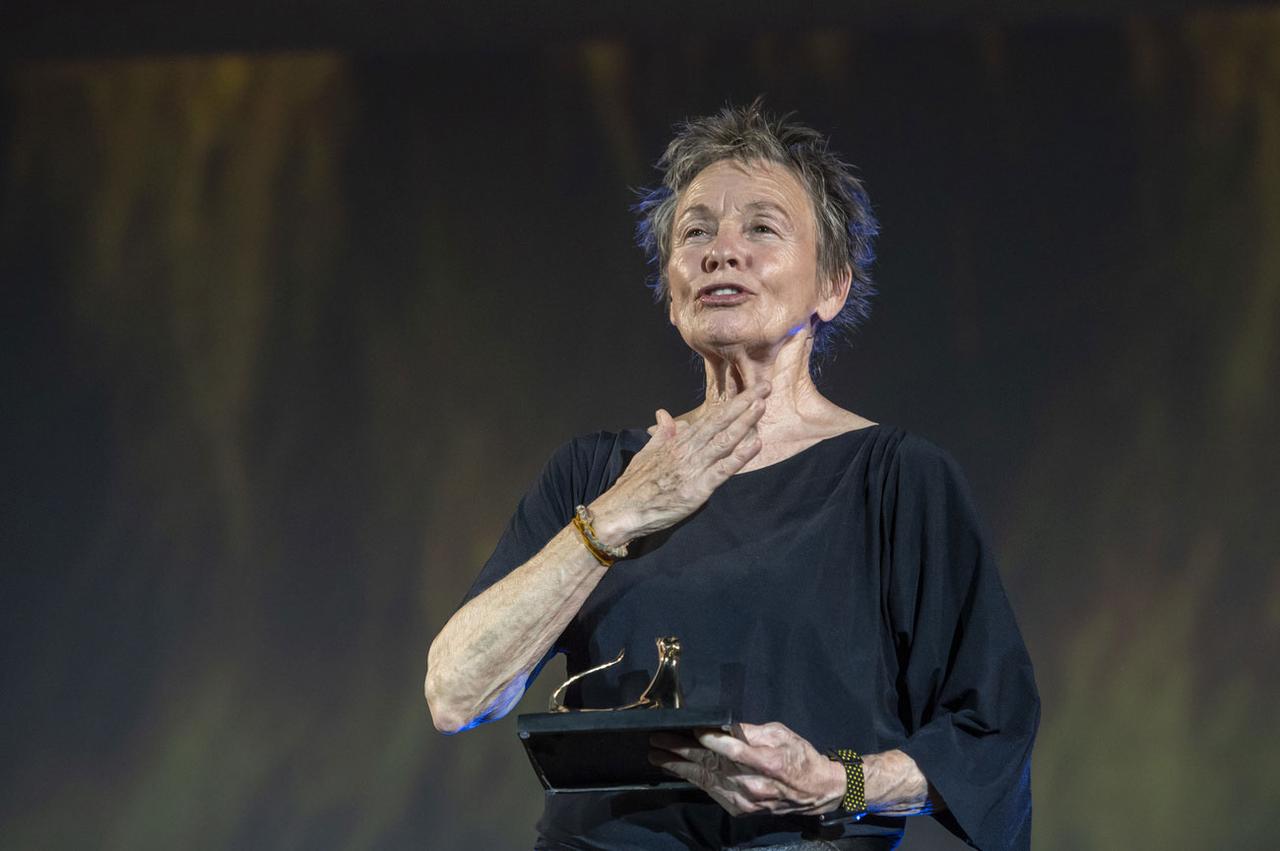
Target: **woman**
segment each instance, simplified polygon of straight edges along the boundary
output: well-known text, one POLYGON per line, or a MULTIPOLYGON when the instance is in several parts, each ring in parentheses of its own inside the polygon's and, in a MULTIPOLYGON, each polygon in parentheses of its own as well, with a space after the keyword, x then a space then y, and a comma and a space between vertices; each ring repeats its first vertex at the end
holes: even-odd
POLYGON ((960 473, 947 454, 918 438, 872 422, 823 398, 811 378, 814 354, 866 315, 875 223, 860 185, 814 130, 763 115, 755 104, 684 124, 660 162, 664 185, 641 203, 641 243, 652 255, 671 321, 705 364, 706 394, 701 405, 677 417, 658 409, 652 427, 578 438, 560 449, 525 499, 464 602, 430 647, 426 694, 436 726, 450 733, 505 715, 552 653, 564 651, 571 674, 602 663, 626 647, 626 663, 576 683, 578 706, 611 706, 634 700, 647 678, 655 635, 675 634, 682 638, 681 678, 688 706, 730 706, 744 722, 741 737, 707 732, 694 739, 655 736, 650 760, 706 792, 550 795, 539 828, 539 848, 893 848, 902 837, 904 816, 931 811, 955 833, 981 849, 1030 847, 1029 761, 1039 710, 1031 667, 960 473))

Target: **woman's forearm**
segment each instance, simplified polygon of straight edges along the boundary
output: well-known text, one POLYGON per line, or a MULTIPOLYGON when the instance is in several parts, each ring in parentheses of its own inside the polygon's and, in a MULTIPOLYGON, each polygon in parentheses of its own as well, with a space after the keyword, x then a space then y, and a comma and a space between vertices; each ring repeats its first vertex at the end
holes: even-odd
POLYGON ((539 553, 457 611, 430 645, 425 692, 435 726, 445 733, 457 732, 484 716, 505 714, 521 698, 526 680, 602 578, 606 569, 593 557, 571 525, 555 535, 539 553))
POLYGON ((945 809, 945 805, 912 758, 902 751, 897 749, 863 756, 864 783, 866 804, 869 812, 897 816, 924 814, 945 809))

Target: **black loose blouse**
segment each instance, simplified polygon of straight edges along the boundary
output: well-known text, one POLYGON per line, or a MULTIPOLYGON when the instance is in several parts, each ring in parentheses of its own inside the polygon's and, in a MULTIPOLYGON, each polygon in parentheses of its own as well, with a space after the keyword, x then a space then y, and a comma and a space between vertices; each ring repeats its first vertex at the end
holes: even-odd
MULTIPOLYGON (((552 649, 566 654, 569 674, 609 661, 626 648, 624 663, 586 678, 570 690, 567 704, 594 707, 621 705, 638 698, 656 664, 655 636, 675 634, 682 640, 681 681, 688 706, 731 707, 745 723, 783 722, 821 751, 844 746, 868 754, 898 748, 910 755, 947 804, 937 818, 956 835, 979 849, 1030 849, 1030 758, 1040 710, 1032 667, 960 469, 949 455, 925 440, 892 427, 875 426, 834 436, 773 465, 734 476, 717 489, 702 509, 668 530, 633 543, 631 556, 610 568, 552 649)), ((713 848, 775 844, 799 838, 864 835, 901 836, 906 819, 871 816, 820 831, 814 817, 730 816, 701 792, 548 795, 539 828, 538 848, 713 848)), ((578 437, 559 449, 521 502, 498 546, 463 601, 472 599, 531 557, 571 521, 576 504, 591 502, 612 484, 649 437, 642 429, 578 437)))

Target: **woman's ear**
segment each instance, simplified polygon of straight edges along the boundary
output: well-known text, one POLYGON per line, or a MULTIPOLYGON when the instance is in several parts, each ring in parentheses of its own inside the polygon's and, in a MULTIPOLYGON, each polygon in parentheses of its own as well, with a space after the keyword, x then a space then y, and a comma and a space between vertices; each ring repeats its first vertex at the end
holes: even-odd
POLYGON ((851 266, 845 265, 839 274, 827 281, 826 294, 819 303, 817 313, 822 322, 830 322, 843 309, 849 294, 852 276, 851 266))

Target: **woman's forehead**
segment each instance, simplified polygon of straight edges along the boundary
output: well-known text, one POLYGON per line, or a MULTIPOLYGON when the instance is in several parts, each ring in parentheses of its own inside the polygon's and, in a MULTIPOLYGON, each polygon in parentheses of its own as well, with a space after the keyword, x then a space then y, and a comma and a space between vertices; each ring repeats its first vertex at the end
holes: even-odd
POLYGON ((680 215, 694 208, 707 209, 713 212, 726 212, 730 209, 774 205, 794 214, 809 207, 808 193, 788 166, 768 160, 743 161, 735 159, 723 159, 709 165, 692 179, 679 196, 676 213, 680 215))

